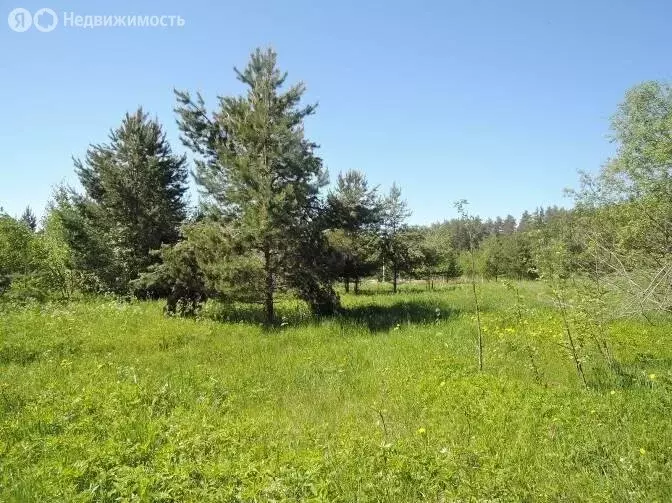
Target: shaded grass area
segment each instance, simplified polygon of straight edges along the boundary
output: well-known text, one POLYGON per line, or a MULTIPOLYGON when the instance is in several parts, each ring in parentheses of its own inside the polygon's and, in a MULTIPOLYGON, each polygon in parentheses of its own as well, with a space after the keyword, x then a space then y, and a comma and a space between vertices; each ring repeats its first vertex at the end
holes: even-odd
MULTIPOLYGON (((599 378, 605 368, 587 342, 586 368, 593 388, 582 389, 566 353, 558 345, 562 332, 557 315, 546 303, 537 284, 521 284, 528 312, 526 326, 512 323, 513 299, 501 285, 483 284, 486 371, 476 372, 475 331, 468 289, 459 285, 434 292, 402 292, 396 296, 342 296, 347 313, 344 317, 313 321, 286 315, 286 326, 270 332, 255 323, 163 318, 160 304, 99 302, 5 310, 0 328, 0 501, 455 501, 669 501, 672 497, 672 353, 669 322, 651 326, 630 319, 609 326, 614 351, 631 381, 623 383, 610 376, 599 378), (541 378, 529 367, 531 347, 541 378)), ((289 301, 280 307, 290 314, 304 308, 289 301)))
MULTIPOLYGON (((387 331, 402 324, 422 324, 433 323, 459 315, 461 310, 471 310, 471 299, 464 295, 465 284, 451 283, 444 283, 437 289, 427 290, 421 281, 401 285, 399 293, 393 295, 390 285, 374 283, 363 286, 358 295, 339 292, 342 299, 342 309, 338 315, 322 319, 314 317, 305 303, 299 300, 281 295, 276 302, 275 312, 278 325, 285 326, 309 325, 318 326, 322 323, 335 320, 341 324, 365 326, 372 332, 387 331)), ((262 305, 241 303, 223 304, 211 300, 201 313, 202 317, 229 323, 246 323, 260 325, 264 324, 265 316, 262 305)), ((495 297, 493 302, 487 302, 481 307, 485 310, 496 309, 502 305, 501 299, 495 297)), ((501 290, 501 285, 494 285, 497 290, 501 290)), ((486 284, 484 288, 493 288, 486 284)), ((504 300, 505 305, 511 304, 504 300)))
MULTIPOLYGON (((443 299, 431 300, 416 299, 394 300, 379 304, 356 302, 346 303, 337 315, 324 318, 317 318, 312 316, 307 306, 300 301, 287 301, 279 303, 276 309, 277 320, 275 329, 290 326, 309 326, 318 327, 325 323, 337 323, 344 327, 348 326, 359 329, 365 327, 371 332, 385 332, 402 324, 408 325, 433 323, 458 315, 459 311, 443 299)), ((264 325, 264 312, 262 306, 249 304, 231 305, 222 305, 212 302, 201 316, 229 323, 248 323, 260 326, 264 325)), ((369 300, 371 297, 362 297, 369 300)))

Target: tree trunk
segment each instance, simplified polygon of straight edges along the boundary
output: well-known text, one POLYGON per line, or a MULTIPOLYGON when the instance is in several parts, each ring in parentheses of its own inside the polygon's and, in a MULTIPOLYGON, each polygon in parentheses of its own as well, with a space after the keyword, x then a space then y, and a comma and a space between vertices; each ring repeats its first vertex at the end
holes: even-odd
POLYGON ((264 251, 265 267, 266 272, 265 299, 265 321, 268 326, 272 325, 274 321, 274 278, 271 265, 271 257, 270 252, 267 247, 264 251))
POLYGON ((356 277, 354 280, 354 291, 355 295, 358 295, 359 293, 359 287, 360 281, 359 277, 356 277))
POLYGON ((397 293, 398 272, 398 271, 396 266, 394 266, 393 269, 393 293, 397 293))
POLYGON ((344 288, 346 293, 349 293, 350 291, 350 281, 348 277, 344 278, 344 288))

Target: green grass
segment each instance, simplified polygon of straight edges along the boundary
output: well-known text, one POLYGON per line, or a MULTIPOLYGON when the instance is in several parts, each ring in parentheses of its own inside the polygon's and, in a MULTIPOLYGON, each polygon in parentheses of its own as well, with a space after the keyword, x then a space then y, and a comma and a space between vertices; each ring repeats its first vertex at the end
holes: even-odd
POLYGON ((0 501, 672 501, 672 323, 614 322, 607 329, 619 367, 611 372, 587 338, 581 352, 590 388, 584 388, 562 343, 563 327, 540 283, 521 284, 524 318, 516 319, 516 297, 500 284, 481 285, 485 334, 485 371, 477 372, 474 314, 468 286, 456 284, 434 291, 403 291, 396 296, 380 292, 343 296, 346 312, 340 317, 313 321, 301 304, 286 299, 277 307, 286 324, 280 329, 265 332, 254 309, 208 306, 204 314, 231 321, 189 320, 163 317, 160 303, 81 302, 65 306, 3 307, 0 329, 0 501))

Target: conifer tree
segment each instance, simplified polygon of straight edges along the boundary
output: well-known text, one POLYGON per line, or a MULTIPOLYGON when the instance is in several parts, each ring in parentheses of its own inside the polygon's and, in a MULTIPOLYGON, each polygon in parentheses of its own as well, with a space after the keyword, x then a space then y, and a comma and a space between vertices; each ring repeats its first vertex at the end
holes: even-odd
POLYGON ((516 230, 517 225, 515 217, 509 214, 504 218, 502 225, 502 234, 507 235, 513 234, 516 230))
POLYGON ((404 268, 404 264, 408 262, 409 250, 407 241, 404 239, 407 228, 407 220, 411 213, 408 209, 406 201, 402 199, 400 188, 395 184, 393 184, 388 195, 384 201, 384 209, 382 222, 381 237, 383 257, 385 263, 390 266, 392 274, 393 292, 397 293, 397 287, 399 272, 404 268))
POLYGON ((520 233, 525 232, 532 229, 533 225, 533 218, 529 211, 525 210, 522 214, 517 226, 516 231, 520 233))
POLYGON ((338 275, 343 279, 347 293, 349 289, 350 280, 354 280, 355 293, 358 293, 360 278, 374 272, 378 264, 377 233, 382 216, 382 206, 377 194, 376 188, 370 189, 364 174, 355 170, 351 170, 343 174, 339 174, 335 190, 329 194, 328 199, 329 224, 331 228, 329 235, 330 242, 339 255, 338 275))
POLYGON ((30 206, 27 206, 19 220, 27 226, 31 231, 35 232, 37 228, 37 219, 30 206))
POLYGON ((179 125, 184 143, 199 156, 195 175, 209 213, 220 227, 219 245, 231 259, 228 264, 212 263, 211 274, 218 270, 221 277, 234 278, 254 271, 254 278, 249 278, 249 284, 262 284, 258 301, 263 302, 267 324, 274 322, 274 300, 277 290, 293 288, 309 302, 314 311, 325 312, 333 311, 339 305, 321 263, 325 246, 322 234, 319 230, 321 209, 319 191, 326 183, 326 174, 321 160, 315 153, 317 146, 305 137, 303 123, 316 110, 314 105, 300 105, 306 87, 301 83, 285 88, 286 74, 279 71, 276 53, 270 49, 264 51, 257 49, 243 71, 235 70, 238 80, 246 86, 246 95, 240 96, 220 97, 218 110, 210 116, 199 94, 194 100, 188 92, 177 92, 179 125))
POLYGON ((185 193, 187 189, 187 176, 186 157, 173 154, 161 125, 139 108, 136 112, 125 116, 120 126, 109 133, 109 143, 92 145, 88 150, 84 161, 75 160, 76 172, 85 191, 83 195, 68 191, 61 191, 57 198, 57 210, 61 216, 70 245, 76 253, 75 261, 87 272, 96 276, 102 283, 103 288, 119 292, 127 292, 130 282, 157 260, 157 256, 151 252, 160 248, 162 244, 173 244, 179 239, 179 227, 186 216, 185 193))

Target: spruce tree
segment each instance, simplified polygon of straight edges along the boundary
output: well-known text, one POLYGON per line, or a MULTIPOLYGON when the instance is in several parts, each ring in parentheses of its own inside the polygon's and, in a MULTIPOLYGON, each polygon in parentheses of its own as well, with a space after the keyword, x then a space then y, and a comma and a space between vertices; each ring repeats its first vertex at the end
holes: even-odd
POLYGON ((19 220, 27 226, 31 231, 35 232, 37 228, 37 219, 30 206, 27 206, 19 220))
POLYGON ((185 193, 187 189, 187 176, 186 157, 173 154, 161 125, 139 108, 134 114, 126 114, 120 126, 109 133, 109 143, 91 145, 84 160, 75 160, 76 172, 85 191, 84 195, 60 193, 60 211, 71 246, 79 253, 75 260, 88 272, 97 276, 103 283, 102 287, 118 292, 127 291, 130 282, 157 260, 157 255, 152 253, 164 244, 173 244, 179 239, 179 228, 186 215, 185 193))

